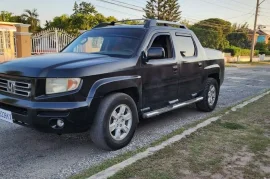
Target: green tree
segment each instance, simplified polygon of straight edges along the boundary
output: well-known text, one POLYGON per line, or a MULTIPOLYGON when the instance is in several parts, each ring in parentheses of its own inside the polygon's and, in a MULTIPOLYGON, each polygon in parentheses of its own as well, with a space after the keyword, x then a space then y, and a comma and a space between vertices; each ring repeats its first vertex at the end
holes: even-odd
POLYGON ((144 17, 146 18, 153 19, 157 18, 158 19, 160 18, 156 12, 156 0, 149 0, 151 1, 147 1, 147 3, 145 9, 144 8, 145 13, 144 17))
POLYGON ((21 14, 22 19, 26 20, 25 21, 31 25, 30 30, 31 32, 35 32, 39 30, 40 28, 40 20, 38 19, 39 15, 37 12, 37 9, 33 9, 33 10, 26 9, 22 15, 21 14))
POLYGON ((51 27, 63 29, 67 31, 69 31, 71 27, 71 19, 69 15, 63 14, 64 15, 54 17, 53 20, 54 21, 46 21, 45 26, 47 28, 51 28, 51 27))
POLYGON ((78 13, 78 9, 79 7, 76 1, 75 1, 73 9, 74 13, 78 13))
POLYGON ((248 33, 249 29, 249 26, 247 22, 243 23, 245 24, 240 24, 234 23, 232 26, 232 32, 241 32, 248 33))
POLYGON ((177 0, 167 0, 167 4, 165 10, 166 8, 165 12, 167 13, 164 13, 165 19, 169 21, 178 21, 176 22, 180 21, 181 17, 179 16, 181 15, 180 6, 177 0))
POLYGON ((212 48, 222 50, 227 47, 229 46, 229 42, 226 38, 229 33, 231 33, 231 23, 222 19, 215 18, 211 18, 209 19, 203 20, 193 25, 191 28, 195 33, 201 41, 204 47, 212 48))
POLYGON ((0 21, 9 22, 11 22, 12 18, 12 13, 7 11, 1 11, 0 17, 0 21))
POLYGON ((19 15, 15 15, 11 17, 11 21, 9 22, 25 23, 23 24, 27 23, 26 20, 19 15))
POLYGON ((112 22, 112 21, 116 22, 118 20, 113 16, 110 16, 106 17, 106 22, 112 22))
POLYGON ((15 15, 14 16, 12 12, 5 11, 1 11, 0 16, 0 21, 10 22, 25 23, 26 23, 25 18, 24 20, 21 16, 15 15))
POLYGON ((191 21, 189 21, 186 19, 182 20, 181 19, 180 23, 187 26, 189 28, 192 26, 190 22, 191 21))
POLYGON ((96 8, 89 3, 85 3, 83 2, 79 4, 75 3, 73 9, 74 13, 70 16, 65 14, 60 16, 55 17, 52 21, 46 21, 45 26, 47 28, 54 28, 52 27, 63 29, 69 33, 75 35, 79 34, 79 30, 88 30, 92 28, 100 23, 104 22, 108 22, 117 21, 117 19, 116 18, 112 16, 106 17, 102 14, 97 12, 95 9, 96 8))
POLYGON ((78 5, 76 1, 74 4, 74 9, 73 7, 74 14, 92 14, 92 15, 97 13, 97 12, 94 6, 90 3, 83 1, 78 5))
POLYGON ((257 42, 255 46, 255 49, 261 51, 259 52, 263 51, 262 52, 268 51, 268 45, 266 43, 262 42, 257 42))
POLYGON ((191 29, 196 35, 200 41, 203 47, 217 49, 219 49, 221 45, 222 37, 220 32, 213 30, 209 29, 205 29, 198 27, 192 26, 191 29))
POLYGON ((180 6, 177 0, 148 0, 146 5, 144 9, 145 13, 144 17, 146 18, 153 19, 165 20, 172 21, 178 21, 181 19, 181 15, 180 6))
POLYGON ((227 39, 232 47, 233 46, 234 46, 242 48, 250 48, 251 46, 251 42, 248 38, 248 37, 247 33, 243 32, 233 32, 227 35, 227 39))

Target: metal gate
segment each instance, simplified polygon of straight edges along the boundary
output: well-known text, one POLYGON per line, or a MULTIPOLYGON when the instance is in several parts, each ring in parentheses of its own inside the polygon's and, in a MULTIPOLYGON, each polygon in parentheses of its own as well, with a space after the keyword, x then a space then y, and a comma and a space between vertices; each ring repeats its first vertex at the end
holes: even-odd
POLYGON ((15 31, 3 30, 4 29, 0 30, 0 62, 8 61, 12 59, 16 58, 16 41, 15 37, 14 32, 15 31))
POLYGON ((63 30, 62 29, 54 28, 50 28, 52 29, 45 30, 33 35, 32 36, 32 55, 42 54, 51 53, 56 53, 60 51, 74 39, 75 37, 69 34, 63 30))

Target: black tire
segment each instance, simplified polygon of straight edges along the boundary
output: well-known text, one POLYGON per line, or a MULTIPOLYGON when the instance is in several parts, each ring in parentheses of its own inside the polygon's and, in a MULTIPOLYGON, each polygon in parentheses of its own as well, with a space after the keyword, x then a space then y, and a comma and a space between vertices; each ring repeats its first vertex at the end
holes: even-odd
POLYGON ((138 122, 138 114, 136 105, 134 101, 130 96, 123 93, 115 93, 109 95, 104 98, 99 106, 99 107, 92 125, 90 131, 90 135, 92 140, 97 146, 98 147, 105 150, 117 150, 122 148, 129 144, 135 132, 138 122), (131 112, 132 120, 130 129, 126 137, 122 140, 115 140, 112 136, 109 128, 111 116, 113 112, 119 105, 124 105, 128 106, 131 112))
POLYGON ((210 112, 214 110, 218 101, 219 93, 219 85, 216 79, 212 78, 208 78, 205 83, 205 86, 203 91, 201 95, 203 98, 203 100, 197 103, 196 104, 198 110, 206 112, 210 112), (211 86, 214 86, 216 91, 215 99, 213 103, 211 104, 209 103, 208 98, 209 97, 208 94, 211 86))

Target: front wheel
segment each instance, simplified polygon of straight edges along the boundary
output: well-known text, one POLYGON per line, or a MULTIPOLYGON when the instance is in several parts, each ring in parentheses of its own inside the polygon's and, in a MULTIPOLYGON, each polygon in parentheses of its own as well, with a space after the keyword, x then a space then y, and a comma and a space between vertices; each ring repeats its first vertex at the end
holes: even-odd
POLYGON ((92 141, 100 148, 107 150, 117 150, 127 145, 131 140, 137 127, 138 119, 137 107, 133 99, 129 96, 123 93, 116 93, 105 97, 101 103, 98 110, 92 126, 90 132, 92 141))
POLYGON ((217 80, 213 78, 208 78, 205 84, 205 87, 202 93, 203 100, 199 102, 196 104, 197 108, 198 109, 202 111, 209 112, 213 111, 215 108, 218 100, 219 92, 219 86, 217 80))

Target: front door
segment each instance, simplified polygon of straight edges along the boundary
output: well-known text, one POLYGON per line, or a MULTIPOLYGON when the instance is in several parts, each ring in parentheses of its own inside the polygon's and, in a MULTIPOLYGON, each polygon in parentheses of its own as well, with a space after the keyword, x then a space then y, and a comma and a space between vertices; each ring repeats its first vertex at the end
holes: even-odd
POLYGON ((159 33, 154 35, 149 44, 148 49, 151 47, 160 47, 164 48, 165 53, 165 57, 162 59, 149 60, 146 64, 142 64, 142 71, 143 93, 143 104, 144 108, 150 107, 152 109, 160 108, 169 104, 169 102, 177 99, 178 87, 178 67, 172 43, 171 35, 168 33, 159 33))

